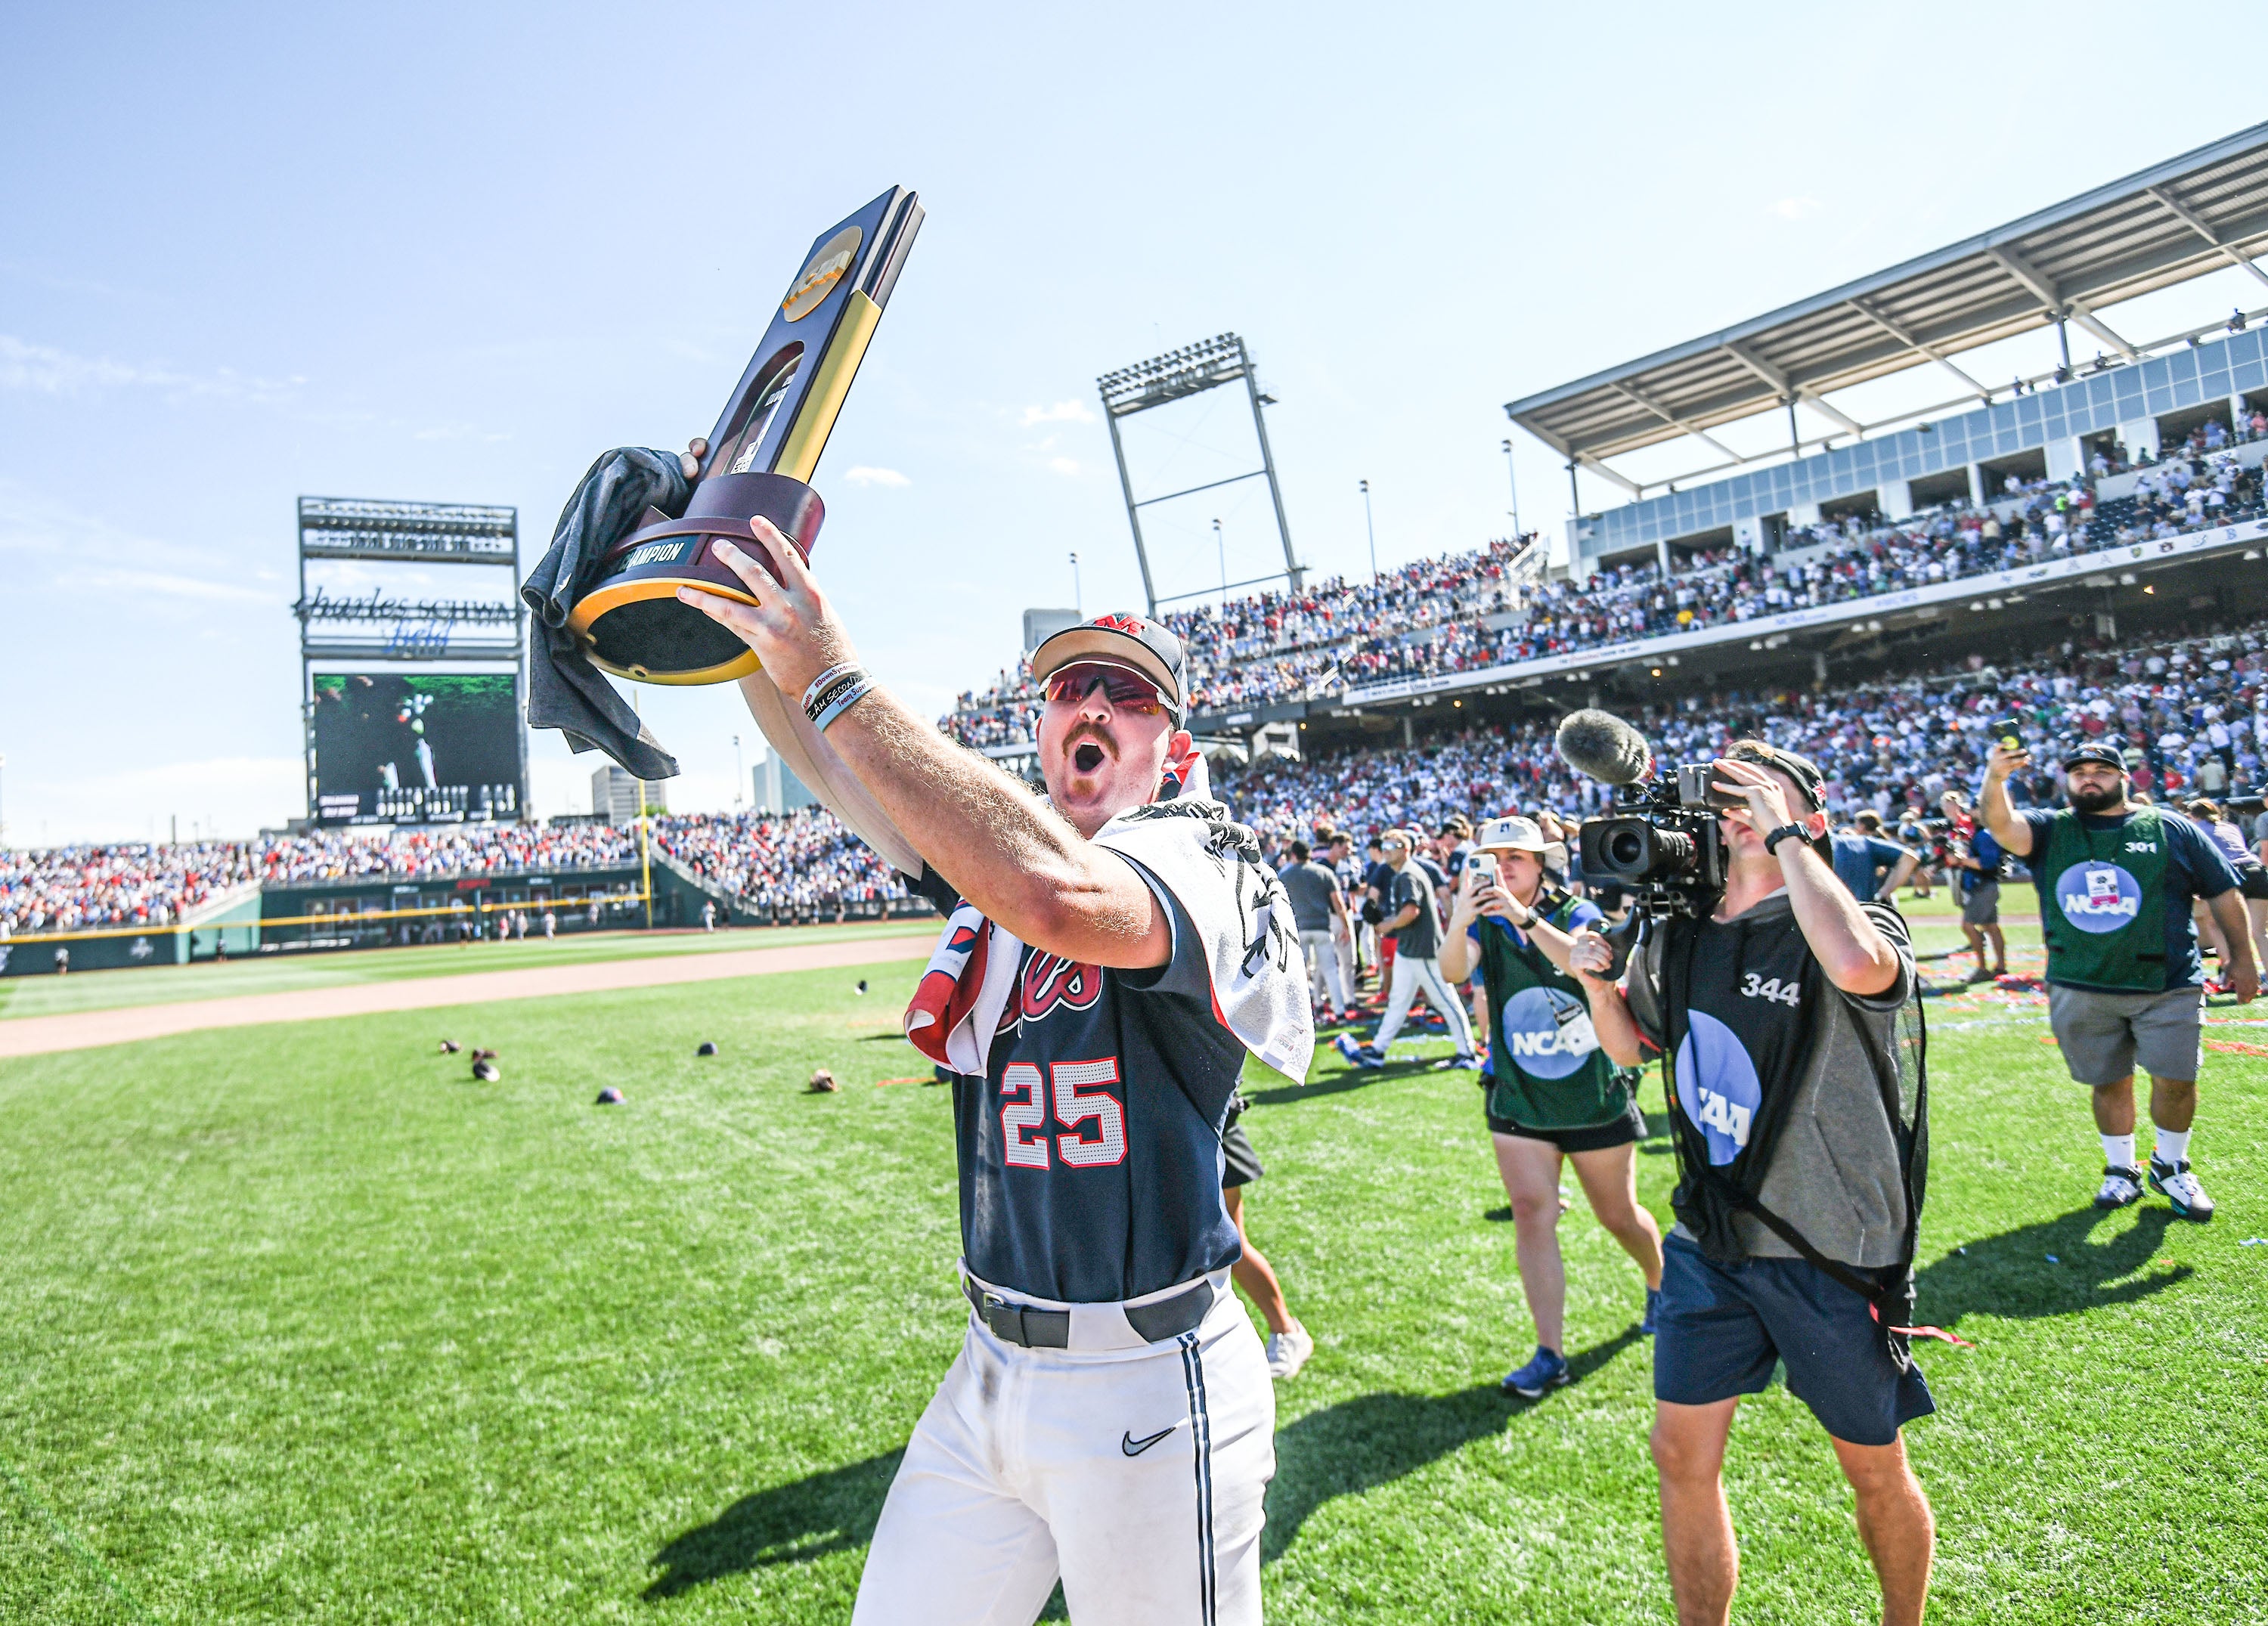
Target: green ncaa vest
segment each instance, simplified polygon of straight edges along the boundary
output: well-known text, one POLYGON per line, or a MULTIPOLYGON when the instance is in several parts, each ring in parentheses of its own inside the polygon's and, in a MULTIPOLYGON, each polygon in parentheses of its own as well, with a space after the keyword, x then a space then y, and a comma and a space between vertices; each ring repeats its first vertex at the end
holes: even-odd
MULTIPOLYGON (((1483 919, 1480 932, 1480 960, 1490 1009, 1491 1051, 1487 1113, 1529 1129, 1565 1131, 1611 1122, 1628 1112, 1631 1094, 1627 1078, 1599 1048, 1579 982, 1557 969, 1537 947, 1520 944, 1502 923, 1483 919)), ((1540 899, 1539 917, 1563 931, 1580 901, 1560 893, 1540 899)))
POLYGON ((2122 827, 2088 831, 2074 809, 2059 810, 2047 828, 2044 847, 2032 856, 2041 895, 2048 982, 2109 991, 2161 992, 2166 988, 2167 960, 2163 878, 2168 856, 2166 833, 2156 808, 2137 806, 2122 827))

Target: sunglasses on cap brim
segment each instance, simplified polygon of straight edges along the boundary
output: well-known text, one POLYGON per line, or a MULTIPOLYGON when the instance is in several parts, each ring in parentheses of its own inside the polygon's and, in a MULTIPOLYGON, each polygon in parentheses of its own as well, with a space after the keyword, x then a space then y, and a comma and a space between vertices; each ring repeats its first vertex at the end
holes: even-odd
POLYGON ((1140 715, 1152 715, 1174 710, 1156 683, 1146 675, 1128 667, 1092 660, 1071 663, 1051 674, 1045 682, 1044 694, 1049 702, 1066 703, 1082 703, 1100 685, 1112 709, 1140 715))

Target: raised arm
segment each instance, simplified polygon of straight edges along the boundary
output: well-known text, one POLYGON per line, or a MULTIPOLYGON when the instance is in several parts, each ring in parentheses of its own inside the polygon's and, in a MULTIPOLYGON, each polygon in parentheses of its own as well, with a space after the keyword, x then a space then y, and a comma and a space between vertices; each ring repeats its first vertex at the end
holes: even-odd
POLYGON ((2033 844, 2033 828, 2017 813, 2007 793, 2006 781, 2014 768, 2029 763, 2029 752, 2021 749, 2011 752, 1997 742, 1990 747, 1978 814, 2006 852, 2019 857, 2029 856, 2033 844))
MULTIPOLYGON (((1897 981, 1902 963, 1896 948, 1866 914, 1859 901, 1806 841, 1793 836, 1781 839, 1775 851, 1794 916, 1810 950, 1830 982, 1845 993, 1866 997, 1883 993, 1897 981)), ((1786 797, 1778 782, 1760 765, 1734 759, 1718 764, 1718 784, 1742 791, 1749 805, 1731 810, 1727 817, 1748 821, 1762 834, 1791 823, 1786 797)))
MULTIPOLYGON (((954 741, 879 687, 833 723, 825 738, 924 858, 986 916, 1027 943, 1078 962, 1127 968, 1160 966, 1171 954, 1171 927, 1164 909, 1130 863, 1086 840, 1069 822, 984 759, 954 741)), ((857 658, 850 639, 797 552, 768 521, 757 518, 752 527, 779 566, 777 578, 748 552, 722 542, 710 544, 762 600, 754 607, 686 588, 679 595, 747 641, 790 706, 821 672, 857 658)))

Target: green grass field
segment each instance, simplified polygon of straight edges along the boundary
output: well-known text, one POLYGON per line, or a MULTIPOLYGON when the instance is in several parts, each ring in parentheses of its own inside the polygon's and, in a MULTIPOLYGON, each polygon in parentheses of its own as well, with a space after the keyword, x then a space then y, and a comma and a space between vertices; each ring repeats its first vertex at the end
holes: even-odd
MULTIPOLYGON (((927 1071, 895 1033, 916 963, 451 1011, 448 1031, 502 1052, 503 1082, 475 1085, 431 1012, 205 1034, 0 1064, 0 1620, 18 1622, 843 1620, 896 1453, 961 1338, 949 1103, 943 1090, 882 1079, 927 1071), (799 1093, 816 1063, 845 1080, 840 1095, 799 1093), (592 1106, 603 1083, 626 1089, 626 1107, 592 1106)), ((1935 1146, 1920 1309, 1979 1346, 1919 1348, 1941 1411, 1908 1433, 1941 1525, 1936 1619, 1964 1622, 2268 1619, 2268 1248, 2239 1246, 2268 1232, 2268 1055, 2211 1054, 2195 1156, 2222 1212, 2210 1228, 2170 1225, 2162 1202, 2104 1218, 2088 1210, 2100 1152, 2035 1004, 1990 995, 1932 1002, 1935 1146)), ((1646 1437, 1651 1402, 1637 1274, 1579 1204, 1565 1223, 1576 1384, 1530 1406, 1499 1399, 1495 1380, 1533 1343, 1513 1274, 1513 1240, 1469 1075, 1344 1072, 1329 1058, 1304 1088, 1255 1072, 1250 1130, 1270 1167, 1247 1211, 1321 1349, 1279 1398, 1279 1459, 1266 1544, 1271 1621, 1667 1620, 1646 1437)), ((1742 1407, 1727 1476, 1745 1553, 1741 1621, 1870 1620, 1874 1593, 1826 1442, 1801 1406, 1778 1389, 1742 1407)), ((1658 1137, 1639 1158, 1643 1195, 1664 1217, 1671 1161, 1658 1137)), ((2219 1026, 2214 1040, 2268 1050, 2259 1027, 2219 1026)))

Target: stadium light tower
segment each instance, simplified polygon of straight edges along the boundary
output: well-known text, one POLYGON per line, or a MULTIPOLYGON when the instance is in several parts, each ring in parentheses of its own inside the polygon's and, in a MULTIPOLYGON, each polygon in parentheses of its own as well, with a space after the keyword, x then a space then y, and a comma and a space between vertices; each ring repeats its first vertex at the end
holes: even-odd
POLYGON ((1374 525, 1373 519, 1369 482, 1366 478, 1359 481, 1359 488, 1364 502, 1371 569, 1373 583, 1377 580, 1379 575, 1375 554, 1374 525))
POLYGON ((1513 520, 1514 542, 1516 547, 1522 534, 1519 520, 1516 469, 1512 440, 1506 438, 1502 440, 1502 449, 1506 458, 1512 504, 1511 515, 1513 520))
POLYGON ((1202 592, 1177 593, 1162 600, 1157 593, 1140 520, 1142 508, 1256 477, 1267 480, 1285 569, 1233 585, 1242 587, 1286 578, 1293 593, 1303 592, 1305 567, 1298 561, 1290 535, 1262 409, 1275 403, 1275 397, 1259 391, 1254 364, 1241 336, 1230 332, 1102 375, 1097 379, 1142 574, 1149 613, 1155 615, 1160 603, 1201 596, 1202 592), (1182 489, 1138 500, 1134 496, 1119 428, 1120 419, 1239 381, 1244 382, 1261 459, 1261 467, 1182 489))

